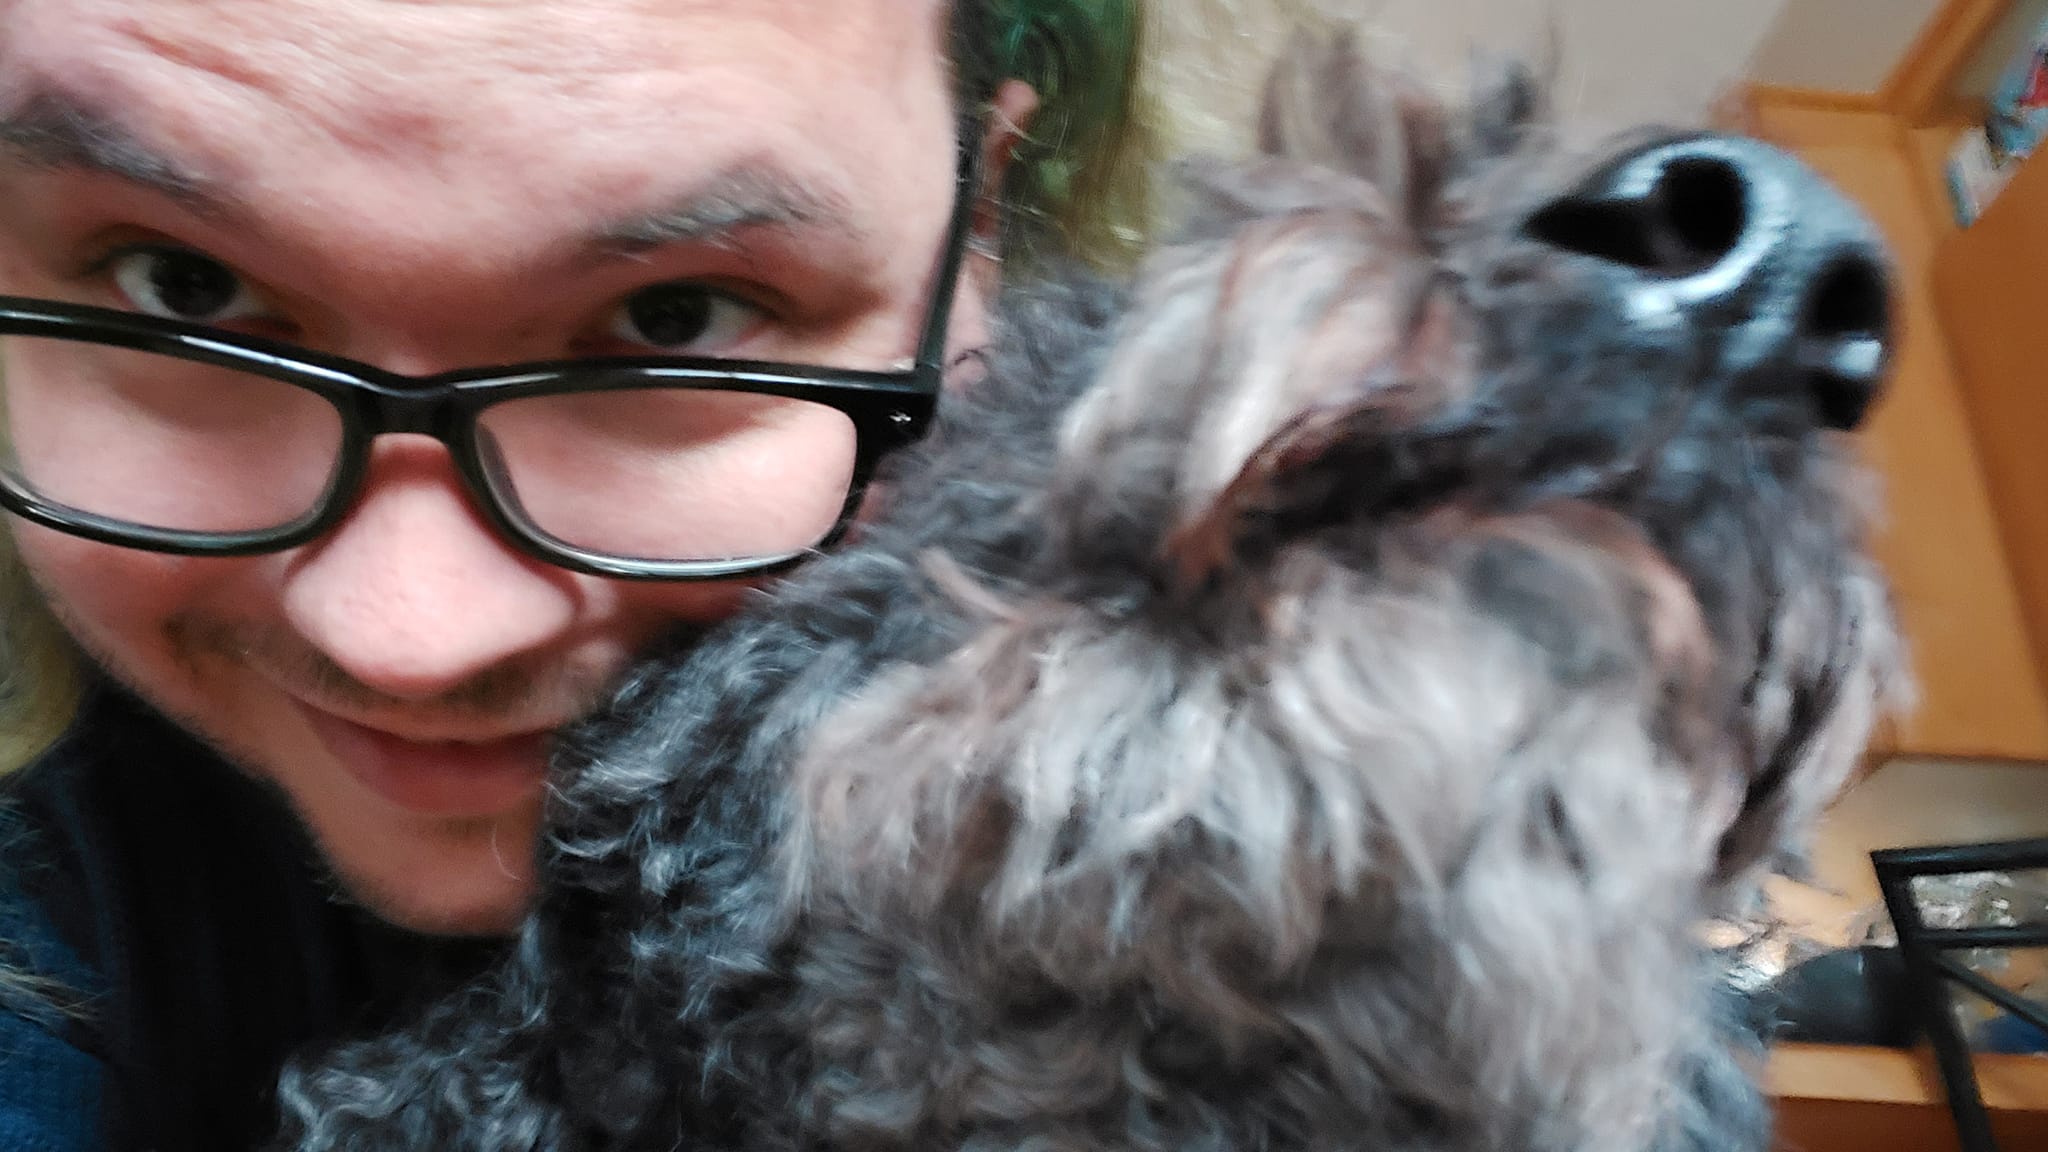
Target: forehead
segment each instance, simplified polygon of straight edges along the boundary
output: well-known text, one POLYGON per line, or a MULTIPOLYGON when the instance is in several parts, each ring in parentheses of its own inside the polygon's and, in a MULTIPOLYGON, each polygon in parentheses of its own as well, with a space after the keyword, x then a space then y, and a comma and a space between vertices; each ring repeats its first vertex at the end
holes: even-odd
POLYGON ((922 159, 930 139, 914 129, 945 110, 940 0, 479 0, 433 3, 392 0, 13 0, 0 6, 0 115, 17 114, 54 91, 202 178, 275 203, 316 204, 354 188, 364 210, 395 212, 440 193, 476 196, 478 212, 506 199, 576 217, 610 211, 662 175, 711 172, 766 155, 791 157, 827 176, 863 176, 922 159))
POLYGON ((750 98, 859 80, 863 89, 885 93, 904 64, 932 51, 936 0, 477 0, 439 3, 414 0, 9 0, 0 6, 0 52, 8 67, 7 87, 18 87, 25 76, 46 71, 136 96, 175 82, 208 86, 219 96, 268 94, 309 120, 363 123, 366 113, 417 123, 491 92, 584 105, 662 77, 701 74, 739 85, 750 98))

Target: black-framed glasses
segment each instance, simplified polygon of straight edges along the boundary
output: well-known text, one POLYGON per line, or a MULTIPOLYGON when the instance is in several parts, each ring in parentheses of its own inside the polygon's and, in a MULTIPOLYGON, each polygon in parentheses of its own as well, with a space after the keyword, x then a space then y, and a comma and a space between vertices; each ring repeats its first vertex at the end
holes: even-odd
POLYGON ((0 507, 38 524, 97 541, 168 553, 227 557, 283 550, 322 536, 345 515, 361 493, 374 437, 390 433, 424 433, 446 446, 478 506, 505 538, 526 553, 576 571, 630 579, 699 580, 762 573, 786 566, 841 538, 882 458, 925 434, 942 388, 948 327, 977 193, 979 124, 963 118, 955 198, 916 352, 908 367, 883 370, 690 357, 557 361, 412 377, 278 343, 118 310, 0 295, 0 507))

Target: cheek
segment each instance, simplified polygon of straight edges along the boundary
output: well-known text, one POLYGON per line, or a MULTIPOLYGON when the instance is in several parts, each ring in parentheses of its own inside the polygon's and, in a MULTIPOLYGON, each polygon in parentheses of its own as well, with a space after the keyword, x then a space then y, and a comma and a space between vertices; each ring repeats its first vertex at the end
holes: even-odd
MULTIPOLYGON (((181 651, 173 639, 172 624, 179 620, 251 625, 285 643, 281 590, 289 572, 291 554, 237 558, 190 558, 150 553, 86 541, 10 518, 13 538, 24 565, 64 626, 94 658, 159 706, 184 715, 206 715, 242 695, 241 670, 194 658, 206 654, 181 651)), ((727 618, 743 606, 754 583, 640 583, 582 577, 583 622, 564 642, 564 658, 572 651, 619 672, 627 660, 679 625, 702 628, 727 618)))
POLYGON ((604 597, 613 603, 612 616, 628 645, 638 649, 657 639, 663 632, 678 625, 699 626, 712 625, 733 615, 745 605, 751 589, 767 585, 772 581, 765 579, 746 582, 686 583, 602 581, 604 597))
POLYGON ((221 569, 248 563, 244 561, 203 560, 150 553, 83 540, 14 519, 10 526, 22 560, 39 587, 64 616, 65 622, 86 639, 116 647, 130 646, 121 639, 152 623, 157 624, 204 597, 208 589, 231 575, 221 569))
POLYGON ((276 602, 261 592, 263 558, 203 559, 155 554, 82 540, 13 519, 9 526, 23 563, 55 613, 80 644, 149 693, 168 703, 185 700, 189 672, 180 668, 168 638, 167 623, 180 616, 206 612, 216 605, 234 604, 236 617, 246 617, 257 606, 276 602))

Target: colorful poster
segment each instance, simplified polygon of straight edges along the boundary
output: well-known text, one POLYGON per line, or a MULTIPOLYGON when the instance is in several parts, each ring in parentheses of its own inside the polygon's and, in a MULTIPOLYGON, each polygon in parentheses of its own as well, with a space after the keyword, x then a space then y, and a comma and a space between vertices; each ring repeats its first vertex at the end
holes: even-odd
POLYGON ((2043 22, 2003 77, 1992 95, 1991 112, 1987 126, 1993 147, 2007 158, 2015 160, 2030 155, 2048 135, 2048 22, 2043 22))

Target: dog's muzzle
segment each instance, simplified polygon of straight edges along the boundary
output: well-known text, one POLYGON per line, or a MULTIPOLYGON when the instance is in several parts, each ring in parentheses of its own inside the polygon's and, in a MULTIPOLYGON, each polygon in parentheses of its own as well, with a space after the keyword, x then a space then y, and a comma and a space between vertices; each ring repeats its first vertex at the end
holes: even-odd
POLYGON ((1779 379, 1805 391, 1822 426, 1846 431, 1858 425, 1880 391, 1893 343, 1889 277, 1880 239, 1863 214, 1795 158, 1757 141, 1701 134, 1631 152, 1529 218, 1526 234, 1557 249, 1599 261, 1620 290, 1629 324, 1665 329, 1675 324, 1726 331, 1717 349, 1722 372, 1734 377, 1779 379))

